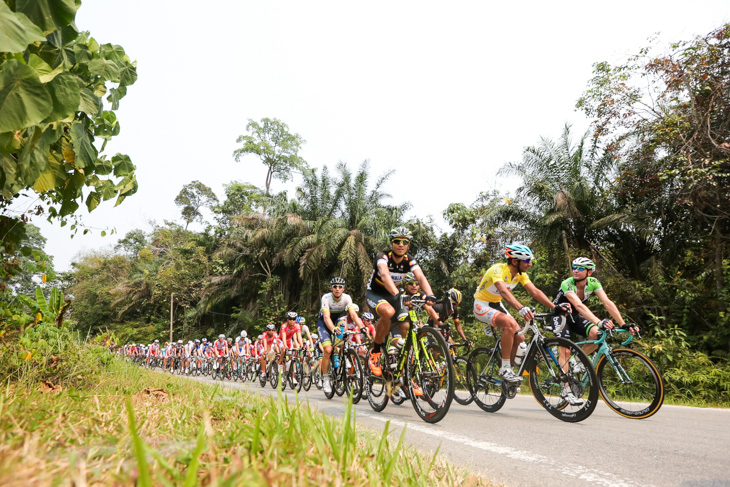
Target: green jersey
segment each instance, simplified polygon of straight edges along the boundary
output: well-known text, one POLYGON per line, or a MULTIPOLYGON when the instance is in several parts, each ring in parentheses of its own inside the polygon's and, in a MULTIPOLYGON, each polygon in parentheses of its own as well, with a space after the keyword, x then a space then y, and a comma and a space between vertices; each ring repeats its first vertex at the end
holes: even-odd
MULTIPOLYGON (((560 290, 553 303, 556 304, 570 303, 566 295, 569 293, 577 293, 577 286, 574 277, 570 277, 562 282, 560 290)), ((592 277, 587 277, 586 281, 585 294, 582 302, 586 302, 590 297, 593 294, 597 291, 602 289, 602 286, 596 278, 592 277)))

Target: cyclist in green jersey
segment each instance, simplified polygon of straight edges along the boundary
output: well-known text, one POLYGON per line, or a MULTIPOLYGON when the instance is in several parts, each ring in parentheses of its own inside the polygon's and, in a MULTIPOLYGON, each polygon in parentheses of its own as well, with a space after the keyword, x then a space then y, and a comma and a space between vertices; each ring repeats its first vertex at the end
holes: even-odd
MULTIPOLYGON (((592 340, 597 340, 599 329, 613 329, 615 325, 610 319, 600 320, 585 304, 594 293, 600 300, 605 308, 621 327, 626 323, 614 302, 609 299, 598 280, 592 276, 596 267, 593 261, 585 257, 578 257, 572 263, 572 276, 562 282, 560 291, 553 302, 557 305, 568 303, 572 306, 573 312, 569 315, 566 325, 557 335, 570 340, 571 334, 585 336, 592 340)), ((589 346, 592 348, 585 349, 586 353, 592 353, 596 346, 589 346)), ((557 320, 555 328, 560 329, 560 324, 557 320)), ((639 327, 632 327, 632 335, 639 327)), ((566 351, 561 349, 561 354, 566 351)), ((554 319, 560 320, 560 316, 554 319)))

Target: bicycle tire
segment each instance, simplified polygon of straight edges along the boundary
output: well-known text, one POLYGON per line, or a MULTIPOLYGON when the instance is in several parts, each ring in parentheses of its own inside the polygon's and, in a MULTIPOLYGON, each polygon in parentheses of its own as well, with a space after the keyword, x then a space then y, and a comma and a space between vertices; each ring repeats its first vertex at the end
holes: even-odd
POLYGON ((279 379, 278 374, 278 366, 276 361, 272 360, 268 365, 269 382, 272 388, 275 389, 277 388, 279 379))
MULTIPOLYGON (((366 364, 364 370, 366 371, 365 390, 368 402, 373 410, 380 413, 387 405, 389 398, 387 391, 387 381, 383 375, 379 376, 376 376, 371 372, 366 360, 366 364)), ((387 367, 386 354, 382 352, 381 357, 381 368, 384 372, 387 367)))
POLYGON ((411 402, 418 416, 427 423, 437 423, 445 417, 454 398, 455 376, 453 362, 448 346, 441 333, 433 327, 425 326, 416 331, 417 342, 410 347, 406 370, 406 378, 409 383, 414 383, 421 388, 422 395, 418 396, 410 390, 411 402), (418 361, 413 347, 419 347, 418 361))
POLYGON ((465 406, 470 404, 474 401, 474 397, 470 390, 467 379, 468 371, 468 361, 466 357, 462 356, 458 356, 453 359, 454 363, 455 380, 454 399, 457 403, 465 406))
POLYGON ((302 376, 301 363, 297 358, 293 358, 291 362, 289 367, 288 376, 289 387, 294 391, 299 392, 301 391, 303 381, 302 376))
POLYGON ((580 346, 569 340, 557 337, 544 338, 543 346, 548 356, 543 356, 538 346, 531 347, 525 369, 529 375, 530 388, 537 402, 553 416, 563 421, 570 422, 577 422, 582 421, 589 417, 596 408, 598 396, 598 381, 591 362, 580 346), (557 347, 569 348, 571 354, 583 367, 584 372, 579 375, 573 371, 573 367, 567 366, 568 371, 563 371, 558 364, 557 347), (566 379, 574 395, 583 401, 582 405, 573 406, 567 403, 561 396, 563 385, 566 379))
POLYGON ((485 412, 494 413, 500 410, 504 405, 507 399, 502 386, 502 381, 498 374, 501 366, 501 354, 500 350, 488 347, 478 347, 472 351, 468 357, 467 384, 477 406, 485 412))
POLYGON ((343 372, 346 378, 346 387, 347 393, 352 395, 352 404, 357 404, 361 399, 363 391, 363 375, 361 366, 361 362, 357 354, 354 350, 348 350, 345 356, 345 366, 343 372))
POLYGON ((619 376, 620 372, 614 368, 613 364, 603 354, 599 359, 596 366, 596 374, 598 378, 599 391, 606 404, 614 411, 622 416, 632 419, 644 419, 653 415, 661 408, 664 398, 664 385, 662 377, 657 368, 649 358, 637 351, 630 349, 613 349, 610 354, 620 365, 632 383, 627 385, 619 376))
POLYGON ((346 391, 345 363, 344 357, 338 353, 333 350, 333 357, 337 354, 339 358, 339 366, 336 368, 333 367, 333 361, 330 362, 330 366, 332 381, 332 385, 335 392, 339 397, 343 396, 346 391))
POLYGON ((302 375, 303 373, 302 381, 302 386, 305 391, 309 391, 311 387, 312 383, 312 372, 311 367, 308 360, 305 360, 302 364, 302 375))
POLYGON ((335 390, 336 370, 333 365, 332 360, 330 360, 329 367, 329 379, 322 374, 322 379, 323 385, 325 380, 330 380, 330 391, 329 393, 325 391, 324 386, 322 389, 324 394, 327 399, 332 399, 335 394, 335 390))

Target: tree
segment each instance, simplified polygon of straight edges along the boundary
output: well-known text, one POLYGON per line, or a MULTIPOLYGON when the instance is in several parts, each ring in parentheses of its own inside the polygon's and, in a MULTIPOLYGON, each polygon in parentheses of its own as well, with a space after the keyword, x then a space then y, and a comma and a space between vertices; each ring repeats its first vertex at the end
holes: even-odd
POLYGON ((689 252, 713 263, 715 292, 719 297, 723 290, 723 265, 730 236, 730 201, 727 197, 727 189, 730 184, 730 89, 730 24, 726 24, 704 36, 672 44, 668 52, 656 55, 646 47, 622 65, 616 67, 604 62, 594 64, 594 77, 576 106, 593 118, 597 136, 603 137, 612 151, 621 157, 622 163, 617 193, 629 209, 624 215, 624 220, 649 216, 656 231, 656 245, 666 266, 670 266, 689 252))
POLYGON ((185 185, 175 199, 175 204, 182 208, 182 217, 186 224, 184 229, 187 229, 188 225, 194 221, 202 222, 203 218, 200 209, 203 207, 212 208, 218 204, 218 199, 212 189, 199 181, 197 180, 185 185))
POLYGON ((266 206, 268 199, 260 189, 253 184, 235 181, 223 186, 226 196, 225 201, 221 204, 214 207, 213 210, 216 215, 216 219, 221 227, 226 228, 230 226, 233 218, 262 210, 266 206))
MULTIPOLYGON (((115 113, 128 88, 137 80, 136 64, 131 62, 121 46, 109 44, 100 45, 86 32, 78 33, 73 20, 80 3, 75 0, 37 0, 31 1, 0 2, 0 212, 19 198, 35 193, 40 203, 31 213, 36 216, 46 213, 49 219, 59 219, 65 226, 67 219, 74 219, 80 201, 85 201, 88 210, 93 211, 101 202, 116 198, 116 206, 137 190, 135 167, 128 156, 119 153, 109 159, 101 153, 109 140, 120 132, 120 126, 115 113), (105 109, 103 96, 111 107, 105 109)), ((26 236, 24 228, 31 215, 9 216, 3 213, 0 217, 1 254, 0 281, 4 281, 15 272, 11 255, 23 247, 26 236)), ((71 228, 77 230, 75 222, 71 228)))
POLYGON ((259 157, 261 161, 267 168, 267 173, 265 183, 265 194, 269 196, 271 182, 274 177, 283 182, 290 180, 293 171, 305 171, 308 167, 306 161, 297 154, 305 142, 300 135, 290 133, 289 128, 286 124, 276 119, 263 118, 260 124, 250 119, 245 129, 250 135, 240 135, 235 142, 243 144, 241 148, 235 150, 233 154, 236 162, 240 162, 241 158, 248 154, 253 154, 259 157))

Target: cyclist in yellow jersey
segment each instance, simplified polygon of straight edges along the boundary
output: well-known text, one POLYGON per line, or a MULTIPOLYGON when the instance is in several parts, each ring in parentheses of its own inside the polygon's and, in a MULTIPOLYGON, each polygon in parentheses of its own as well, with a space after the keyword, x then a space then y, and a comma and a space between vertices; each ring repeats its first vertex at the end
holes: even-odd
POLYGON ((512 368, 516 352, 520 343, 524 342, 524 337, 516 334, 520 329, 518 323, 507 311, 502 303, 502 298, 511 306, 518 310, 521 317, 527 321, 533 318, 533 314, 529 307, 523 306, 511 292, 513 288, 520 284, 541 304, 554 311, 558 308, 568 308, 569 305, 555 306, 548 297, 531 282, 526 272, 532 265, 534 255, 528 246, 514 244, 506 246, 505 251, 507 262, 496 264, 487 270, 480 283, 474 296, 474 314, 479 321, 495 326, 502 331, 502 365, 499 374, 505 381, 513 383, 520 383, 522 378, 516 375, 512 368))

